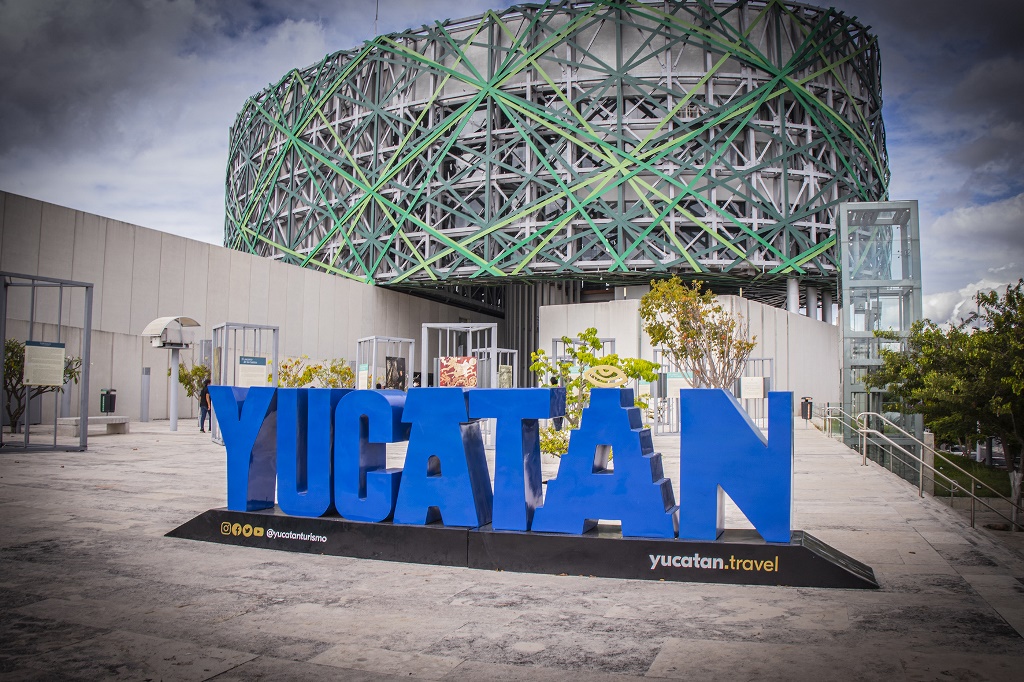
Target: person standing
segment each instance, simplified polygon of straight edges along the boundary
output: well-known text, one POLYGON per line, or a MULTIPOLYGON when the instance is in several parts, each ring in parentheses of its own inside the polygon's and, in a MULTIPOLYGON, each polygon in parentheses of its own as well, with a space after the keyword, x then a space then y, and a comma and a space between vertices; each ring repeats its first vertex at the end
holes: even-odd
POLYGON ((200 431, 205 433, 204 423, 209 415, 211 431, 212 431, 212 404, 209 389, 210 379, 205 379, 203 383, 203 387, 199 396, 200 408, 200 431))

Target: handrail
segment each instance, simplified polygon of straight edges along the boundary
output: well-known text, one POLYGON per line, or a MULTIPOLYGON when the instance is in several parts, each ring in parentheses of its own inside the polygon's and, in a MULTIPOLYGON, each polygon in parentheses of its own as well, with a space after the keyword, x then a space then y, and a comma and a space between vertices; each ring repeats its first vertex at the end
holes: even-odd
MULTIPOLYGON (((879 417, 883 422, 899 431, 904 435, 917 443, 923 448, 929 450, 934 455, 940 455, 935 449, 928 446, 924 443, 881 414, 874 412, 863 412, 858 415, 858 421, 863 424, 866 422, 860 417, 869 416, 879 417)), ((968 477, 972 480, 972 486, 978 484, 992 492, 996 496, 1005 499, 1013 506, 1013 504, 1008 498, 1004 498, 1000 493, 980 479, 947 459, 946 461, 957 470, 968 477)))
MULTIPOLYGON (((840 422, 858 432, 862 459, 862 465, 866 466, 868 435, 877 436, 889 444, 891 457, 896 456, 891 449, 895 448, 909 456, 920 465, 918 469, 918 479, 919 495, 923 497, 924 467, 931 472, 933 481, 937 481, 939 476, 945 480, 951 496, 955 490, 963 487, 954 479, 940 471, 913 452, 896 442, 883 432, 867 427, 865 417, 876 417, 925 449, 931 452, 933 456, 941 454, 884 416, 874 412, 863 412, 854 417, 839 407, 826 407, 826 417, 834 420, 833 411, 847 417, 853 424, 845 423, 840 416, 840 422)), ((1020 525, 1016 519, 1017 513, 1024 510, 1009 499, 969 472, 946 459, 949 464, 971 480, 971 490, 963 489, 971 499, 971 528, 975 527, 976 503, 980 502, 985 507, 1010 523, 1011 529, 1016 530, 1020 525), (979 484, 1009 505, 1012 511, 1009 517, 978 496, 976 492, 979 484)), ((903 464, 908 464, 903 458, 898 457, 903 464)))
MULTIPOLYGON (((932 472, 934 481, 936 476, 942 477, 950 488, 951 496, 954 490, 961 487, 957 481, 916 456, 915 454, 894 441, 885 434, 875 429, 864 428, 860 431, 865 434, 872 434, 879 437, 888 442, 891 448, 895 448, 907 454, 921 465, 919 472, 919 496, 923 496, 923 467, 927 467, 932 472)), ((1007 521, 1013 526, 1018 525, 1012 516, 1008 517, 976 494, 976 482, 982 482, 969 474, 971 478, 971 491, 964 490, 972 500, 970 517, 971 527, 975 527, 976 508, 975 504, 980 503, 989 510, 1007 521)), ((1013 507, 1013 502, 994 491, 996 497, 1009 503, 1013 507)), ((890 457, 895 455, 890 448, 890 457)), ((902 463, 907 463, 901 458, 902 463)), ((866 457, 866 447, 864 453, 866 457)))
POLYGON ((836 419, 832 413, 837 412, 841 415, 847 417, 850 422, 857 422, 857 426, 855 427, 843 421, 842 417, 839 417, 838 420, 845 426, 850 426, 851 430, 858 431, 860 427, 858 420, 853 416, 843 410, 843 408, 839 406, 826 405, 825 410, 825 422, 829 437, 832 437, 831 426, 831 420, 836 419))

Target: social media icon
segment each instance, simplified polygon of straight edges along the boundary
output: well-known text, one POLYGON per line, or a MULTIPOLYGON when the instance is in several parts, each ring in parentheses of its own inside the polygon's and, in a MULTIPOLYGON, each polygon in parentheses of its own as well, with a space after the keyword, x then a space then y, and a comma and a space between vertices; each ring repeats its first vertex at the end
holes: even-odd
POLYGON ((242 527, 240 523, 236 523, 232 525, 231 530, 232 535, 236 536, 240 535, 242 531, 242 527))
POLYGON ((256 537, 263 537, 264 535, 264 529, 261 527, 254 527, 253 530, 253 535, 256 537))
POLYGON ((221 523, 220 527, 222 535, 231 535, 231 522, 225 521, 221 523))
POLYGON ((253 527, 249 524, 245 524, 242 529, 242 535, 247 538, 251 536, 253 532, 253 527))

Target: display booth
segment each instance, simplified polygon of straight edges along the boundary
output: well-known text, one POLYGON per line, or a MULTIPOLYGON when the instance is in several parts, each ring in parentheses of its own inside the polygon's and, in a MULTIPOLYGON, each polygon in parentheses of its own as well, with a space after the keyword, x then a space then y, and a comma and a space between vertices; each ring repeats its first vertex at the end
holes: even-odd
POLYGON ((406 390, 413 384, 413 360, 415 356, 416 343, 414 339, 379 336, 371 336, 358 339, 356 357, 356 388, 375 388, 379 383, 381 388, 389 389, 406 390))
POLYGON ((473 355, 478 358, 478 363, 494 363, 497 367, 497 381, 495 388, 515 388, 520 387, 518 373, 518 351, 513 349, 497 348, 493 356, 490 348, 474 349, 473 355))
POLYGON ((78 451, 87 449, 91 358, 93 284, 64 279, 0 272, 3 289, 0 299, 0 343, 6 352, 7 340, 24 337, 20 363, 12 359, 0 363, 0 386, 5 387, 0 393, 4 402, 2 425, 0 429, 0 447, 17 447, 26 450, 59 450, 78 451), (80 368, 78 417, 70 417, 72 381, 65 383, 65 367, 80 368), (59 420, 82 420, 73 441, 60 440, 59 420), (20 382, 4 381, 7 366, 16 367, 22 374, 20 382), (82 320, 82 328, 75 331, 67 321, 73 317, 82 320), (48 427, 33 435, 31 425, 43 426, 45 413, 48 427), (12 427, 9 423, 8 411, 15 414, 17 423, 12 427), (9 384, 19 388, 9 396, 6 389, 9 384), (21 434, 7 434, 6 429, 19 430, 21 434), (43 400, 53 403, 44 409, 43 400))
MULTIPOLYGON (((279 330, 277 326, 229 322, 213 327, 213 365, 211 369, 211 384, 244 387, 278 385, 279 330)), ((222 443, 215 410, 211 426, 211 436, 215 442, 222 443)))
POLYGON ((423 323, 420 371, 427 374, 422 379, 422 386, 456 386, 485 388, 498 387, 498 365, 501 358, 497 344, 497 323, 423 323))

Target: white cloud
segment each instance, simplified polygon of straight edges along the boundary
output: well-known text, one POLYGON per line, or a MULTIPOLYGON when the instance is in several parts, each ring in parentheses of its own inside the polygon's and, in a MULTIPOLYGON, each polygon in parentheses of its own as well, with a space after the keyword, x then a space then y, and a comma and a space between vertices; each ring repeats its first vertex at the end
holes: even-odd
POLYGON ((983 280, 969 284, 959 290, 939 293, 924 296, 924 317, 930 319, 939 324, 955 324, 964 320, 972 313, 977 312, 978 308, 974 299, 978 293, 985 293, 996 290, 1000 295, 1004 295, 1009 283, 986 279, 983 280))
POLYGON ((922 258, 926 265, 923 275, 926 292, 953 292, 982 281, 1010 282, 1024 275, 1024 193, 985 205, 959 207, 921 226, 922 258))
MULTIPOLYGON (((315 63, 329 53, 358 46, 373 37, 374 3, 361 0, 302 0, 220 4, 200 0, 119 2, 115 1, 39 0, 30 4, 0 2, 0 109, 0 189, 213 243, 222 243, 224 212, 224 181, 229 129, 247 99, 292 71, 315 63)), ((483 1, 422 3, 411 0, 381 0, 380 32, 395 31, 447 16, 466 16, 508 3, 483 1)))

